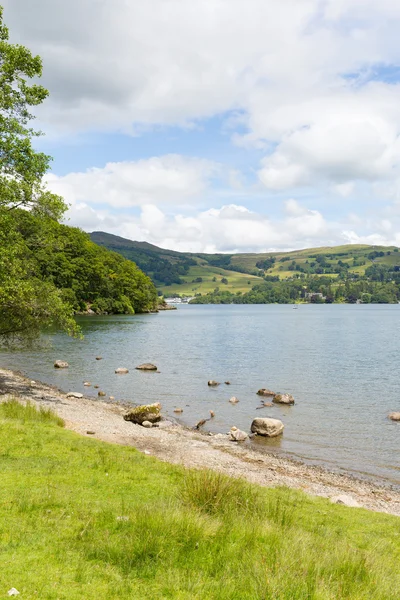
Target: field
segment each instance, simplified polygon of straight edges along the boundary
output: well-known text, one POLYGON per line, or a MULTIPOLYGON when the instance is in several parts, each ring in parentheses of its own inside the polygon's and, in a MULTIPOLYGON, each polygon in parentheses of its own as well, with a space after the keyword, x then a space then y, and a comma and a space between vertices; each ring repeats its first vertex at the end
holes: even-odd
POLYGON ((4 598, 12 587, 18 589, 21 598, 46 600, 161 599, 204 600, 397 600, 400 596, 400 518, 392 516, 333 505, 326 500, 284 488, 264 489, 208 471, 190 471, 158 461, 131 448, 104 443, 64 430, 59 418, 47 411, 40 412, 12 401, 0 405, 0 435, 2 484, 0 488, 0 532, 1 548, 0 595, 4 598))
POLYGON ((186 283, 178 284, 173 284, 170 286, 162 286, 159 288, 167 297, 176 294, 188 296, 193 296, 197 293, 205 294, 213 291, 217 286, 222 290, 226 290, 233 293, 249 291, 256 283, 261 283, 263 279, 253 275, 226 270, 218 267, 213 267, 205 263, 206 264, 190 267, 188 275, 182 276, 182 280, 186 283), (228 280, 228 284, 220 282, 223 277, 228 280), (194 282, 197 277, 202 277, 202 282, 194 282))

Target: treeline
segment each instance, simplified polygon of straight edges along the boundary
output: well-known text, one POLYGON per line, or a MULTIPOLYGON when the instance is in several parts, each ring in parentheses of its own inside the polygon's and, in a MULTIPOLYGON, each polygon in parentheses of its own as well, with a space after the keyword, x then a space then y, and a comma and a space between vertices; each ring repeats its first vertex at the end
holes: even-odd
POLYGON ((337 279, 330 277, 311 277, 304 279, 292 279, 280 281, 269 281, 256 285, 247 293, 238 292, 234 294, 228 291, 221 290, 217 287, 214 291, 203 296, 198 294, 190 303, 199 304, 268 304, 272 303, 285 304, 299 302, 324 303, 397 303, 400 299, 400 287, 398 282, 392 281, 383 282, 379 281, 360 280, 354 281, 349 279, 338 283, 337 279))
MULTIPOLYGON (((99 246, 92 242, 87 234, 79 229, 60 224, 53 219, 36 216, 30 212, 19 209, 11 211, 1 211, 0 216, 0 228, 8 234, 2 239, 8 244, 8 248, 2 247, 0 238, 0 249, 3 260, 11 252, 19 258, 19 272, 22 280, 49 284, 58 290, 62 301, 72 307, 75 312, 85 311, 89 308, 96 313, 131 314, 156 309, 158 298, 154 284, 134 263, 113 252, 99 246)), ((0 281, 6 277, 6 273, 2 274, 0 268, 0 281)))

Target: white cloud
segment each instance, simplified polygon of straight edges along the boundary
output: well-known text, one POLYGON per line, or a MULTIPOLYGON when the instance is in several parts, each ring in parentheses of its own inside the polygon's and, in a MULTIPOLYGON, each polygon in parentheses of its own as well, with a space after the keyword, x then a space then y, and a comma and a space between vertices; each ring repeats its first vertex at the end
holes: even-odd
POLYGON ((102 168, 92 168, 84 172, 70 173, 64 176, 48 175, 47 180, 50 189, 56 193, 63 196, 67 202, 73 205, 81 203, 96 205, 107 205, 115 208, 141 206, 150 202, 157 203, 178 205, 187 203, 193 198, 198 198, 208 186, 211 178, 219 173, 220 167, 214 163, 203 159, 187 158, 177 155, 167 155, 143 160, 108 163, 102 168))

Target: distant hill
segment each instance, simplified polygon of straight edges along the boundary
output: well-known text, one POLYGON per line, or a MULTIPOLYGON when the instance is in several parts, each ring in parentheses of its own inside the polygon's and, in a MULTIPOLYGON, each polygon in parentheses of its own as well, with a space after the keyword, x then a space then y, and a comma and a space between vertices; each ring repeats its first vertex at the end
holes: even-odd
POLYGON ((380 266, 388 267, 392 271, 400 270, 400 253, 398 248, 392 247, 360 245, 349 245, 306 249, 287 252, 224 254, 183 253, 161 248, 146 242, 133 241, 103 232, 92 232, 89 237, 97 244, 112 250, 135 262, 142 270, 152 278, 157 288, 167 295, 179 294, 192 296, 199 293, 204 294, 213 291, 216 287, 233 293, 249 291, 252 286, 265 280, 288 279, 297 274, 353 278, 368 276, 380 266))

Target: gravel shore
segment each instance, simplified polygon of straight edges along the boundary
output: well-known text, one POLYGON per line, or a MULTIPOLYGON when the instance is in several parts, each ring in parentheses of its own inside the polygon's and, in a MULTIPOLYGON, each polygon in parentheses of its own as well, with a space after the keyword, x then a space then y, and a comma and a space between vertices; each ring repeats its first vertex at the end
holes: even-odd
POLYGON ((120 405, 87 398, 72 398, 55 387, 28 379, 20 373, 0 369, 0 402, 15 396, 23 402, 30 401, 39 406, 50 407, 65 420, 67 428, 80 434, 112 443, 134 446, 140 451, 167 462, 197 468, 209 468, 236 477, 240 477, 264 486, 286 486, 302 490, 313 495, 332 497, 344 494, 353 497, 362 507, 375 511, 384 512, 400 516, 400 492, 371 482, 360 480, 348 475, 336 473, 271 454, 261 453, 252 448, 250 442, 240 443, 230 442, 227 436, 219 437, 187 429, 178 425, 149 429, 124 421, 123 414, 127 409, 120 405))

